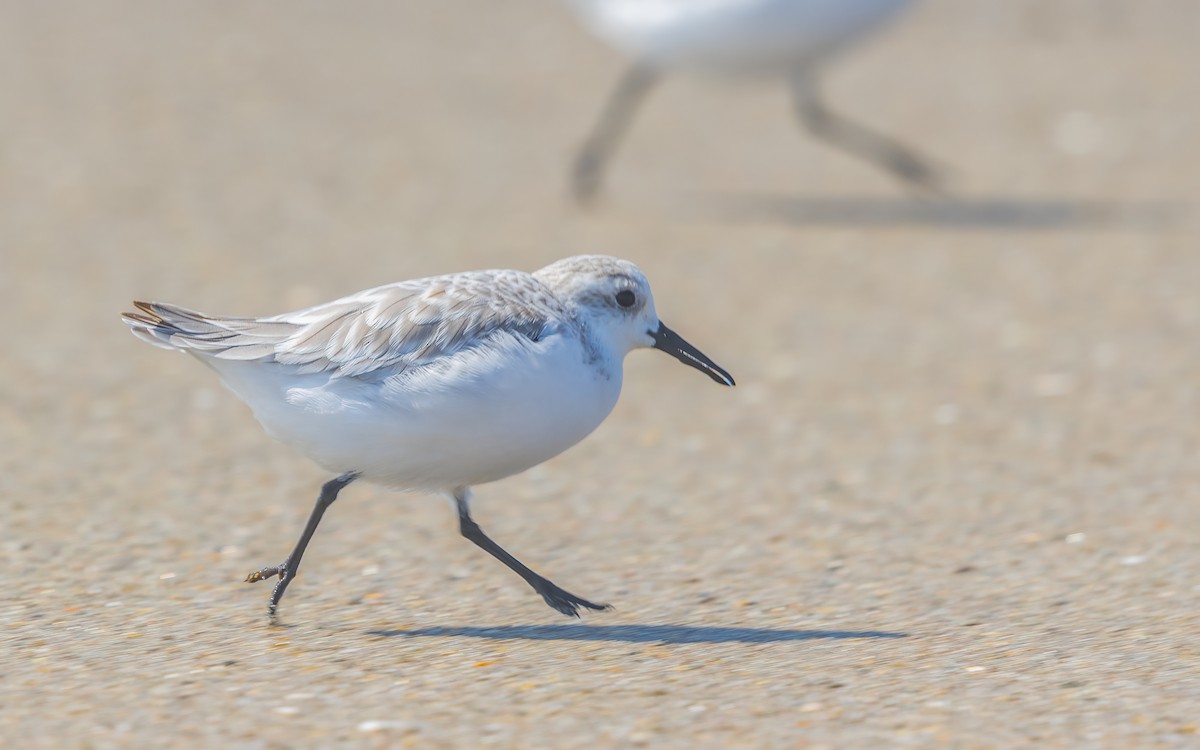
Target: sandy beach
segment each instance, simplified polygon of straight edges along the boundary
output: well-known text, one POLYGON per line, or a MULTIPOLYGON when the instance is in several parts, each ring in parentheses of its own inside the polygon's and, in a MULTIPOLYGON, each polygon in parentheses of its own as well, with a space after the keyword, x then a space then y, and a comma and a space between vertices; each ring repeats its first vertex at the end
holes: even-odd
POLYGON ((1200 85, 1200 5, 1184 0, 1136 3, 930 0, 830 69, 824 85, 832 106, 931 155, 950 178, 945 195, 920 196, 803 133, 782 87, 672 78, 650 99, 614 163, 600 204, 583 211, 568 197, 567 166, 624 63, 552 0, 329 3, 64 2, 0 4, 0 367, 7 389, 0 401, 0 734, 9 748, 521 747, 558 748, 1200 747, 1200 85), (622 400, 604 425, 580 445, 529 472, 477 489, 476 518, 504 547, 569 590, 616 607, 574 622, 548 609, 522 581, 461 537, 447 501, 355 483, 328 512, 273 628, 265 617, 268 589, 242 580, 289 551, 327 474, 264 434, 249 411, 193 360, 138 343, 118 319, 133 299, 155 299, 222 314, 271 315, 393 281, 481 267, 532 269, 580 252, 625 256, 647 273, 662 319, 738 378, 729 390, 653 351, 628 356, 622 400))

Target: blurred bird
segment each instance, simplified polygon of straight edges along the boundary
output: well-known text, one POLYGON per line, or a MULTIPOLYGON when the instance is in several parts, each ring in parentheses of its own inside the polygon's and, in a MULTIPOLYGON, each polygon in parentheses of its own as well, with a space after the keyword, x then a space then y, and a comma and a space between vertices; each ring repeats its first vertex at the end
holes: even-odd
POLYGON ((832 145, 873 163, 900 180, 922 190, 937 191, 939 178, 930 162, 906 146, 829 111, 819 94, 818 77, 821 67, 834 54, 891 20, 911 0, 564 0, 596 35, 628 54, 633 61, 607 99, 595 125, 577 155, 572 174, 572 189, 577 202, 589 203, 602 187, 605 169, 642 100, 666 72, 686 71, 758 78, 782 78, 790 87, 800 121, 813 135, 832 145))

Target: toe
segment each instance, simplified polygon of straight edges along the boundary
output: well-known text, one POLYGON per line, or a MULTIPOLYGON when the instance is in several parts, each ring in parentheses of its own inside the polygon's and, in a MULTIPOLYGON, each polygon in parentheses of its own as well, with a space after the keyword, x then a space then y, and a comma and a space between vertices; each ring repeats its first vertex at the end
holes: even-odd
POLYGON ((595 611, 601 611, 613 608, 607 604, 600 604, 589 601, 564 590, 552 585, 539 592, 550 607, 567 616, 578 618, 580 607, 595 611))
POLYGON ((250 582, 252 583, 268 579, 277 575, 282 578, 286 572, 285 566, 270 566, 251 573, 245 578, 245 582, 250 582))

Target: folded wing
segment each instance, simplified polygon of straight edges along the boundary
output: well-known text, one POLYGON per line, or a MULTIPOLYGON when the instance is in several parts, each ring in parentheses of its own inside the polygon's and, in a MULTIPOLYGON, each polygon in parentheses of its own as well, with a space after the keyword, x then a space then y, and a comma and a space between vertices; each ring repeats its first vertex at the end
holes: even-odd
POLYGON ((293 313, 264 318, 218 317, 163 303, 134 302, 138 310, 121 316, 136 336, 155 345, 223 359, 273 362, 296 367, 299 373, 327 372, 340 377, 361 377, 373 374, 387 375, 426 364, 468 348, 484 345, 491 337, 508 333, 536 342, 556 331, 563 320, 559 304, 542 284, 526 274, 511 270, 450 275, 384 286, 293 313))

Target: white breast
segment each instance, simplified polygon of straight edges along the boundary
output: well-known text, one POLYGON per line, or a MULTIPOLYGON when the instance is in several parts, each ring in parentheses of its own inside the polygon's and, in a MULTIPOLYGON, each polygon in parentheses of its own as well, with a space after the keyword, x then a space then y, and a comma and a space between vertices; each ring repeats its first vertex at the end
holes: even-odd
POLYGON ((462 351, 434 365, 378 380, 330 377, 327 373, 296 376, 287 366, 208 359, 226 384, 250 406, 267 431, 333 472, 359 471, 365 480, 405 489, 438 490, 493 481, 523 471, 569 448, 598 427, 615 405, 621 386, 621 361, 610 362, 605 372, 590 361, 579 339, 561 334, 537 342, 502 333, 491 346, 462 351))

